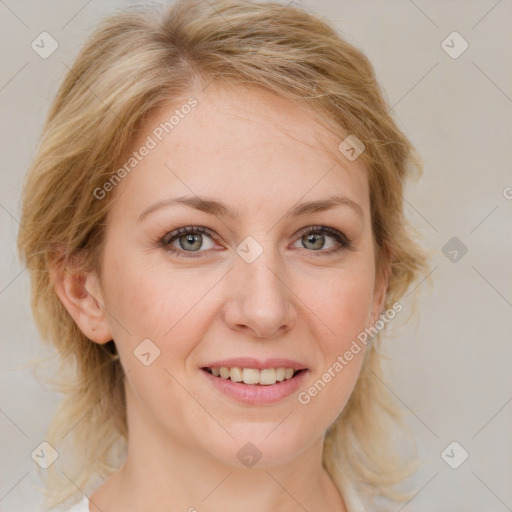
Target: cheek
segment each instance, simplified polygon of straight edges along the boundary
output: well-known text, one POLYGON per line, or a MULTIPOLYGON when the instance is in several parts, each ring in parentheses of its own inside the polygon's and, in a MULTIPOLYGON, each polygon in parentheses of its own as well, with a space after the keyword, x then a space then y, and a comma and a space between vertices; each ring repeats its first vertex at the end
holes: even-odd
POLYGON ((214 272, 201 272, 190 269, 177 269, 168 265, 152 265, 150 259, 143 254, 139 257, 121 259, 112 254, 109 261, 105 263, 104 279, 107 298, 106 306, 111 315, 111 330, 117 334, 116 340, 123 342, 129 338, 131 345, 140 343, 145 338, 154 339, 158 345, 164 346, 167 340, 174 340, 173 346, 177 346, 175 341, 181 330, 186 326, 187 331, 194 328, 190 324, 196 309, 200 310, 205 303, 204 299, 210 289, 214 288, 220 277, 214 272))
POLYGON ((359 276, 351 275, 337 281, 332 280, 315 297, 311 298, 311 308, 318 317, 318 330, 317 339, 316 348, 322 355, 321 362, 311 379, 301 391, 297 398, 304 415, 316 417, 325 429, 335 420, 345 406, 353 390, 359 376, 367 348, 366 343, 362 342, 360 336, 368 325, 373 297, 373 282, 371 278, 364 278, 364 273, 359 276))
POLYGON ((342 349, 353 340, 368 326, 373 299, 373 274, 366 269, 359 269, 359 271, 344 271, 333 275, 331 279, 322 279, 322 286, 313 294, 308 290, 305 301, 318 318, 319 324, 324 326, 328 335, 328 349, 338 351, 342 349))
POLYGON ((306 387, 297 399, 306 412, 323 420, 325 429, 333 422, 346 405, 359 376, 366 352, 366 344, 360 341, 359 337, 369 324, 373 301, 374 273, 370 256, 367 261, 359 261, 338 271, 331 279, 322 279, 322 285, 308 303, 319 318, 319 329, 326 333, 324 336, 317 336, 319 349, 323 352, 323 363, 306 387))

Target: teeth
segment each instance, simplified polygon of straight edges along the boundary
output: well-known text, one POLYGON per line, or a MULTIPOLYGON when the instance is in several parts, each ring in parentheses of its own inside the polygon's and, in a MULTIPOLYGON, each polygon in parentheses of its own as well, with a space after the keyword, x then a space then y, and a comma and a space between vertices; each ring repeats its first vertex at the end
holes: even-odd
POLYGON ((235 382, 241 382, 243 379, 243 372, 241 368, 237 367, 232 367, 234 368, 229 369, 229 375, 231 380, 235 382))
POLYGON ((251 385, 272 385, 282 381, 287 380, 293 377, 295 373, 295 369, 282 367, 276 368, 270 368, 261 370, 250 368, 245 368, 235 367, 231 368, 225 367, 215 367, 208 370, 215 376, 225 379, 229 379, 234 382, 242 382, 251 385))
POLYGON ((259 382, 259 377, 260 371, 256 369, 254 369, 244 368, 242 374, 243 372, 243 382, 246 384, 258 384, 259 382))
MULTIPOLYGON (((259 379, 259 383, 262 385, 271 385, 276 383, 276 370, 274 369, 264 369, 260 371, 259 379)), ((293 369, 292 371, 292 376, 293 374, 293 369)))

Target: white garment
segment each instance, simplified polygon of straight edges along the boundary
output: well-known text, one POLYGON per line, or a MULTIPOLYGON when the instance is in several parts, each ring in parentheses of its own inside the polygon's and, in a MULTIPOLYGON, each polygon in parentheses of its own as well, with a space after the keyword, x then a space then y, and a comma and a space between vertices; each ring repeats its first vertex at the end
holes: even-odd
POLYGON ((84 494, 83 497, 82 501, 81 501, 73 506, 69 511, 70 512, 90 512, 89 505, 89 501, 88 497, 84 494))
MULTIPOLYGON (((365 512, 363 505, 359 497, 356 492, 355 488, 348 482, 343 482, 341 492, 346 506, 347 512, 365 512)), ((89 501, 88 497, 84 494, 82 501, 74 505, 68 512, 90 512, 89 507, 89 501)))

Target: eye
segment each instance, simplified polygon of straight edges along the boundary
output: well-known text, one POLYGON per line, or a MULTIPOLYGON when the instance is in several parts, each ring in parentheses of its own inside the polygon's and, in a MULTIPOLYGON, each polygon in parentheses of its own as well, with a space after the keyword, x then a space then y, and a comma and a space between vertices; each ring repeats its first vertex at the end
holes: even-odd
POLYGON ((183 227, 165 235, 161 242, 166 249, 180 257, 196 257, 201 256, 197 253, 203 252, 214 247, 214 244, 212 239, 213 235, 207 228, 191 226, 183 227), (210 240, 210 245, 200 250, 205 240, 210 240))
MULTIPOLYGON (((201 253, 212 249, 216 246, 213 241, 214 236, 213 232, 206 228, 194 226, 187 226, 175 230, 165 235, 160 241, 161 245, 167 250, 179 257, 201 257, 201 253), (206 247, 202 247, 205 241, 209 241, 206 247)), ((353 249, 350 239, 340 231, 326 226, 311 226, 302 230, 299 234, 299 238, 295 243, 302 243, 304 249, 308 249, 310 253, 319 253, 314 256, 327 255, 353 249)))
POLYGON ((335 229, 325 226, 313 226, 307 228, 300 233, 300 238, 295 243, 299 242, 303 244, 304 248, 308 249, 312 252, 319 253, 314 255, 326 255, 340 252, 347 249, 351 250, 353 247, 349 238, 341 232, 335 229), (332 242, 328 242, 330 238, 332 242))

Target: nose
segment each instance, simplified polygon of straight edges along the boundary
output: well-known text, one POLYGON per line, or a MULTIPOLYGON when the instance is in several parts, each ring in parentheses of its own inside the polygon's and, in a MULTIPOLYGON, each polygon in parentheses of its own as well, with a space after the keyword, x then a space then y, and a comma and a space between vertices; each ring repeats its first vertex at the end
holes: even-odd
POLYGON ((248 263, 239 257, 236 258, 233 269, 228 275, 229 281, 227 285, 229 296, 224 305, 224 320, 230 329, 261 338, 273 338, 281 336, 293 327, 296 320, 295 295, 287 283, 282 261, 267 248, 254 262, 248 263))

